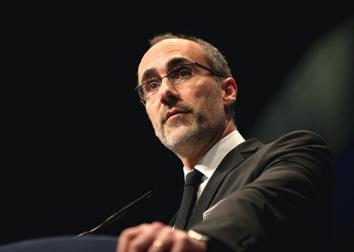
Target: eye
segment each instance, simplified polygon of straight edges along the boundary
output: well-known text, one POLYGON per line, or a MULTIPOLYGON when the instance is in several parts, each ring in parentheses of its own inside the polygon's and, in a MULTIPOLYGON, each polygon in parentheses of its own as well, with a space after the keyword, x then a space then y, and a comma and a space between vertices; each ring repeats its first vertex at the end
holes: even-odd
POLYGON ((161 84, 161 79, 159 78, 155 78, 153 79, 147 80, 144 84, 143 86, 145 94, 146 94, 157 91, 161 84))
POLYGON ((190 65, 185 65, 187 66, 182 66, 175 69, 170 72, 170 78, 178 82, 178 81, 187 79, 192 77, 193 75, 193 67, 190 65))

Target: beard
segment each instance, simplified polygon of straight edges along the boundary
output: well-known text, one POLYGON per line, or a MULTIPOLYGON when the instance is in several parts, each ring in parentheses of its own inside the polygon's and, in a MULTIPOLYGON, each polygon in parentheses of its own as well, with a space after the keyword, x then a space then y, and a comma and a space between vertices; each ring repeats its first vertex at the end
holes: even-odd
POLYGON ((154 125, 155 133, 161 142, 169 149, 179 156, 185 156, 197 151, 210 143, 223 131, 225 123, 225 115, 223 105, 219 103, 215 100, 214 102, 209 100, 201 111, 196 111, 191 107, 184 105, 181 106, 185 108, 186 113, 182 113, 166 121, 162 120, 157 124, 154 125))

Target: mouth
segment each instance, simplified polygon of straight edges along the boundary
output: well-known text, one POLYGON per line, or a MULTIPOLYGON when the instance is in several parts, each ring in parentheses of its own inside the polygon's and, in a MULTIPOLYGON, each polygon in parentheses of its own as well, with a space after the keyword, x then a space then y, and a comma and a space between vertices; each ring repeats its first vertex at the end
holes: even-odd
POLYGON ((175 117, 181 114, 188 113, 183 111, 177 110, 173 110, 168 112, 165 114, 164 120, 165 122, 170 119, 170 118, 175 117))

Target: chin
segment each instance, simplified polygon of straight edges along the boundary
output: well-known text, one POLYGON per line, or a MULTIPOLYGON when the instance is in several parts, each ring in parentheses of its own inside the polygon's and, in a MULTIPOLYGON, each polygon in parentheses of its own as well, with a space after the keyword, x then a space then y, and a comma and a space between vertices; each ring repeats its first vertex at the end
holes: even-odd
POLYGON ((190 143, 194 141, 193 140, 196 134, 196 130, 189 127, 184 126, 180 126, 180 127, 172 129, 173 130, 169 131, 165 138, 165 142, 166 142, 168 146, 175 148, 180 148, 185 145, 190 145, 190 143))

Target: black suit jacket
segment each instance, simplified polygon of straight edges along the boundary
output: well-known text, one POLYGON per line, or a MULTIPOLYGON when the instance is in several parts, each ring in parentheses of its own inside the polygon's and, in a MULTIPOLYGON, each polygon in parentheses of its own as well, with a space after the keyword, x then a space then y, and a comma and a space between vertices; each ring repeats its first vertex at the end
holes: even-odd
POLYGON ((270 143, 264 144, 256 139, 251 139, 237 146, 222 161, 212 176, 197 203, 189 222, 189 228, 220 242, 233 251, 321 251, 329 248, 331 224, 331 198, 333 186, 334 165, 330 151, 321 137, 312 132, 302 130, 289 133, 270 143))

